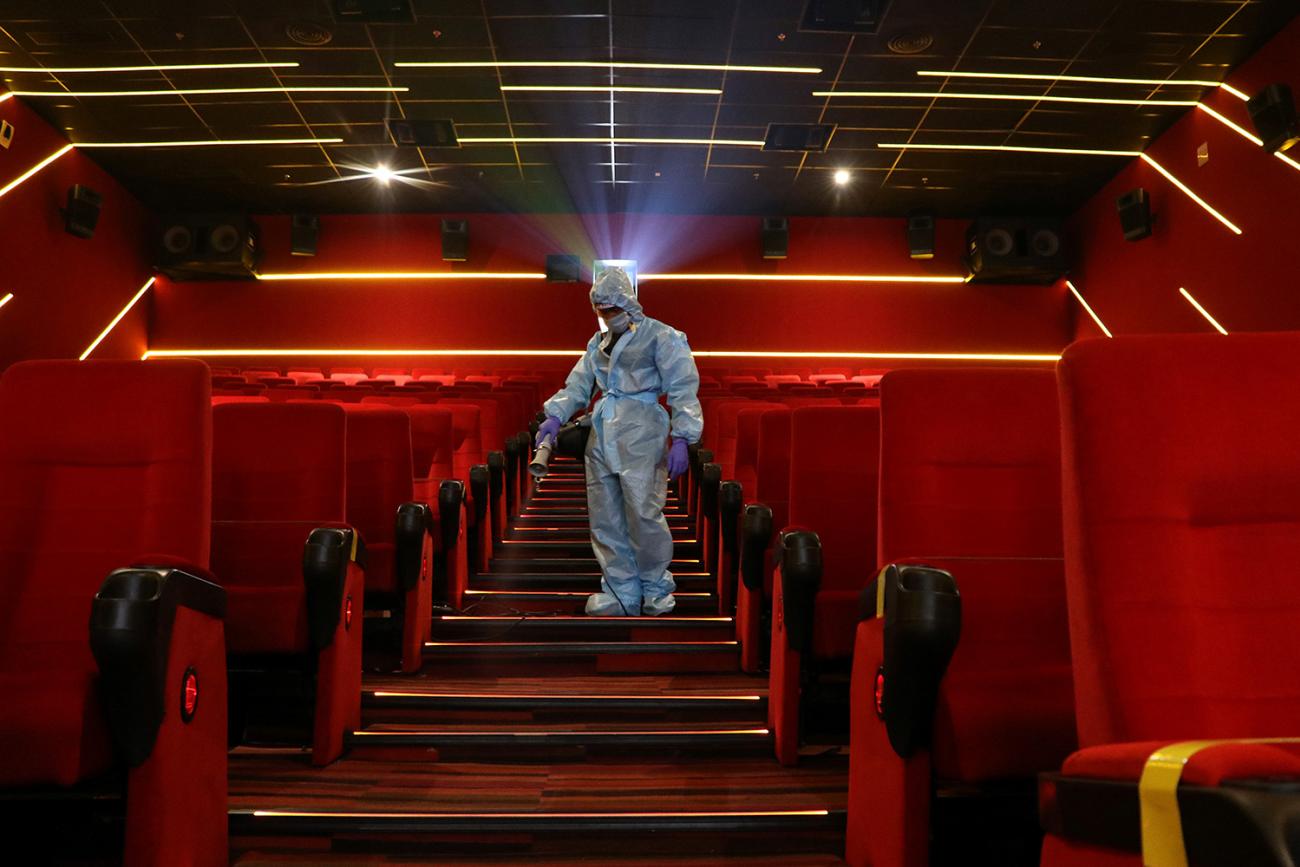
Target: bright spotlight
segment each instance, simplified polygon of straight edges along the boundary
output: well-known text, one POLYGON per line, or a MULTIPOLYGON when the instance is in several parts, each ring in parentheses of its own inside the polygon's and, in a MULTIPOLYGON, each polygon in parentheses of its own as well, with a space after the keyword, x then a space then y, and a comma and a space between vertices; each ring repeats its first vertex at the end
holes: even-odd
POLYGON ((848 184, 850 179, 850 174, 848 170, 844 169, 839 169, 834 172, 833 178, 836 186, 843 186, 848 184))
POLYGON ((387 165, 380 165, 376 166, 370 170, 370 175, 381 184, 387 185, 394 176, 394 174, 387 165))

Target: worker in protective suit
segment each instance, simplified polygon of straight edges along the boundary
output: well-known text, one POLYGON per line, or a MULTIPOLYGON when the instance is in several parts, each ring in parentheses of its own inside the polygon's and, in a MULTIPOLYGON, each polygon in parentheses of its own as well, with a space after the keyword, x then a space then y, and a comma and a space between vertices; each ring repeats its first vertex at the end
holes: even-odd
POLYGON ((602 395, 592 411, 592 429, 586 449, 586 484, 593 549, 602 570, 601 592, 588 597, 585 610, 588 615, 613 616, 656 615, 672 611, 675 605, 673 576, 668 569, 673 556, 673 540, 664 512, 668 479, 680 476, 688 468, 688 444, 699 441, 703 427, 702 411, 697 395, 699 376, 684 333, 644 315, 627 274, 619 268, 603 272, 590 291, 591 303, 608 328, 592 336, 585 353, 568 376, 565 386, 543 405, 547 420, 539 427, 538 442, 557 433, 563 422, 590 403, 594 388, 602 395), (672 420, 659 402, 660 395, 667 395, 672 420))

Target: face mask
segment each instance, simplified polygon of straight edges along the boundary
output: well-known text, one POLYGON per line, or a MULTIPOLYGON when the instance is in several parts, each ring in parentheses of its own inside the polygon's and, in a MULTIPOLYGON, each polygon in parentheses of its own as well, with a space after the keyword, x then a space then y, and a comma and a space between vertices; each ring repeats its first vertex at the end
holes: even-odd
POLYGON ((620 334, 627 330, 630 325, 630 315, 624 311, 606 320, 606 324, 613 333, 620 334))

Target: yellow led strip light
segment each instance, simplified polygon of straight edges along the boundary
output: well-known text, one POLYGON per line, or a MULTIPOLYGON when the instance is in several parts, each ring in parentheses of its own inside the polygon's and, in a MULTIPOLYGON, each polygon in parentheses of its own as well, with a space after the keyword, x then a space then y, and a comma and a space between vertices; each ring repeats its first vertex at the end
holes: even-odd
POLYGON ((552 68, 629 69, 780 73, 803 74, 820 74, 823 70, 817 67, 754 66, 750 65, 667 63, 630 62, 568 61, 514 61, 414 62, 395 62, 397 68, 552 68))
POLYGON ((388 272, 382 271, 349 271, 347 272, 279 272, 259 273, 255 275, 258 280, 269 281, 348 280, 440 280, 444 279, 489 280, 511 279, 524 280, 544 280, 547 276, 542 272, 505 272, 399 271, 388 272))
POLYGON ((80 356, 79 360, 83 361, 87 359, 97 346, 102 342, 121 320, 134 306, 155 282, 156 277, 150 277, 123 309, 118 313, 108 325, 95 339, 80 356))
MULTIPOLYGON (((1198 107, 1220 123, 1255 145, 1261 147, 1263 146, 1263 140, 1227 117, 1204 103, 1198 103, 1198 107)), ((1271 154, 1293 169, 1300 171, 1300 163, 1283 153, 1279 151, 1271 154)))
POLYGON ((1243 231, 1235 224, 1225 216, 1214 208, 1150 156, 1144 153, 1139 157, 1163 176, 1182 192, 1190 198, 1199 206, 1235 234, 1242 235, 1243 231))
POLYGON ((14 67, 0 66, 0 73, 52 73, 56 74, 75 73, 102 73, 162 71, 278 68, 299 67, 299 62, 247 62, 241 63, 162 64, 158 65, 79 67, 14 67))
POLYGON ((0 298, 0 308, 3 308, 7 304, 14 298, 14 294, 11 292, 0 298))
POLYGON ((1068 278, 1065 282, 1067 287, 1076 299, 1083 307, 1107 338, 1111 338, 1114 336, 1075 286, 1068 278))
MULTIPOLYGON (((356 348, 189 348, 185 349, 151 349, 142 354, 142 359, 166 357, 298 357, 311 356, 334 357, 429 357, 433 356, 444 357, 578 357, 584 353, 580 350, 516 349, 378 349, 356 348)), ((809 358, 969 361, 1054 362, 1060 359, 1060 354, 1030 353, 916 352, 769 351, 725 351, 692 351, 695 357, 728 358, 809 358)))
POLYGON ((719 139, 697 138, 665 138, 619 137, 601 136, 603 137, 481 137, 459 138, 459 144, 584 144, 607 145, 701 145, 716 146, 761 147, 765 144, 763 140, 719 139))
POLYGON ((946 99, 1027 101, 1040 102, 1172 107, 1190 107, 1198 104, 1196 100, 1130 99, 996 93, 916 92, 893 91, 813 91, 812 96, 830 97, 889 98, 946 99))
POLYGON ((856 274, 762 274, 734 273, 648 273, 638 275, 638 280, 724 281, 767 282, 843 282, 898 283, 958 284, 968 283, 969 277, 953 275, 938 276, 920 275, 856 274))
POLYGON ((381 92, 386 93, 409 92, 409 87, 365 86, 285 86, 281 87, 213 88, 190 88, 146 90, 82 91, 12 91, 13 95, 30 98, 81 98, 104 97, 216 95, 278 93, 359 93, 381 92))
POLYGON ((712 88, 618 86, 581 86, 559 85, 500 85, 501 92, 570 92, 635 93, 692 94, 717 95, 722 94, 722 89, 712 88))
POLYGON ((1228 332, 1185 288, 1179 287, 1179 293, 1222 335, 1227 336, 1228 332))
POLYGON ((1043 74, 972 72, 964 72, 933 70, 919 70, 916 75, 926 77, 933 77, 1045 81, 1112 84, 1136 84, 1156 87, 1167 86, 1184 86, 1217 87, 1245 102, 1249 97, 1241 91, 1223 82, 1192 79, 1159 79, 1043 74))
POLYGON ((0 188, 0 197, 2 197, 20 185, 65 154, 73 149, 73 144, 64 146, 0 188))
POLYGON ((310 137, 306 138, 266 139, 199 140, 114 142, 77 142, 74 146, 79 149, 114 148, 149 148, 194 147, 243 146, 334 144, 343 142, 343 138, 331 137, 321 138, 310 137))

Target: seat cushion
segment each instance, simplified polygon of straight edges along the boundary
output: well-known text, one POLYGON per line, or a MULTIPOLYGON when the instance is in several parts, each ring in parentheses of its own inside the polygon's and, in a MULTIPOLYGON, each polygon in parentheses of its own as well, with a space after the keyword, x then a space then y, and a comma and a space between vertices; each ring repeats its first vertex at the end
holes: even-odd
MULTIPOLYGON (((1300 777, 1300 744, 1272 744, 1226 743, 1205 748, 1192 756, 1184 768, 1182 782, 1189 785, 1216 786, 1225 780, 1260 777, 1300 777)), ((1089 778, 1138 781, 1149 755, 1171 742, 1156 740, 1102 745, 1079 750, 1067 758, 1061 770, 1065 775, 1089 778)))

